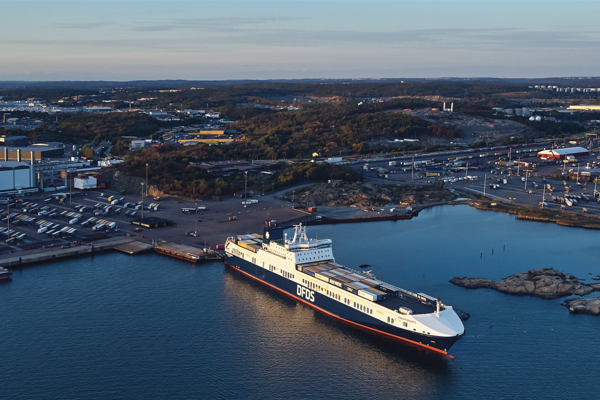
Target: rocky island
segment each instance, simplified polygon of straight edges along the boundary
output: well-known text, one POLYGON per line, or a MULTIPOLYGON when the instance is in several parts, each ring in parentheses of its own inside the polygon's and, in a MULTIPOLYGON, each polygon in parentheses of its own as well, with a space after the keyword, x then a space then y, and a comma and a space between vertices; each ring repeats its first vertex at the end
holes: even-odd
POLYGON ((449 283, 462 287, 470 289, 489 288, 503 293, 515 295, 525 295, 537 297, 545 299, 556 299, 567 296, 574 295, 584 296, 596 291, 600 291, 600 283, 591 285, 583 282, 572 275, 567 275, 559 271, 552 268, 545 268, 543 269, 535 269, 525 272, 518 273, 510 276, 500 281, 494 281, 482 278, 469 278, 461 276, 452 278, 449 283))
POLYGON ((585 299, 579 299, 575 298, 567 299, 565 301, 562 305, 566 306, 570 311, 574 313, 578 313, 594 315, 600 315, 600 296, 595 298, 585 299))

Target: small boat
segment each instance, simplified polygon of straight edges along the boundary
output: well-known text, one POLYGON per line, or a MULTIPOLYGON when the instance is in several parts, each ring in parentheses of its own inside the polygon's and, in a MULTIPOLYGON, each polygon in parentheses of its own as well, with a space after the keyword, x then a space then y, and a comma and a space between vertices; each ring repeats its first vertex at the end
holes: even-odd
POLYGON ((371 267, 371 265, 367 264, 362 264, 358 267, 361 268, 367 268, 371 267))
POLYGON ((12 274, 12 271, 2 267, 0 267, 0 280, 9 279, 12 274))

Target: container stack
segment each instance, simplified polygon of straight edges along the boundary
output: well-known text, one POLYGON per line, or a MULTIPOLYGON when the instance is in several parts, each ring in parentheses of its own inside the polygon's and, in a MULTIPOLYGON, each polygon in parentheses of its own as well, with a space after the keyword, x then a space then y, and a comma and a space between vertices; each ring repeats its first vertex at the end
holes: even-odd
POLYGON ((331 262, 312 262, 314 263, 297 264, 297 270, 349 292, 374 302, 385 299, 389 293, 395 293, 392 286, 376 280, 367 278, 363 275, 347 270, 337 263, 331 262), (379 287, 382 285, 387 285, 385 289, 379 287))
POLYGON ((239 235, 237 243, 240 247, 242 247, 255 253, 262 248, 262 240, 258 237, 254 235, 239 235))

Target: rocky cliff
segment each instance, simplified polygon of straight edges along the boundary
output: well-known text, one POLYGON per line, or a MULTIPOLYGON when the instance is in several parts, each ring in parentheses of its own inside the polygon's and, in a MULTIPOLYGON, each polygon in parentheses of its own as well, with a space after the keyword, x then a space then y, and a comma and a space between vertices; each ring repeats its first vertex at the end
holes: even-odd
MULTIPOLYGON (((140 184, 146 182, 144 178, 140 178, 127 175, 113 168, 103 172, 103 180, 111 190, 118 191, 126 191, 126 193, 135 195, 136 193, 141 196, 142 185, 140 184)), ((160 191, 154 186, 150 185, 148 192, 150 196, 164 197, 164 193, 160 191)))

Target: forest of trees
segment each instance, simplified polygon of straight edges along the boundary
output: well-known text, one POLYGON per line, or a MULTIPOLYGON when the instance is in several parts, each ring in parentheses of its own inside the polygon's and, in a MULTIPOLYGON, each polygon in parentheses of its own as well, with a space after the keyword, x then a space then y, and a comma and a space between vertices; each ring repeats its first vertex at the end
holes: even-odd
POLYGON ((320 104, 305 110, 264 115, 236 122, 231 127, 241 130, 246 139, 236 144, 233 155, 240 158, 262 158, 266 159, 289 158, 307 158, 315 151, 325 155, 333 155, 371 152, 365 142, 374 138, 385 137, 390 139, 399 138, 421 138, 425 137, 454 138, 459 137, 461 133, 448 126, 434 124, 402 112, 388 111, 406 108, 406 102, 398 101, 359 106, 320 104))
MULTIPOLYGON (((170 151, 169 145, 157 148, 148 148, 128 154, 125 162, 116 167, 121 171, 132 176, 145 177, 147 163, 152 184, 157 186, 161 190, 176 195, 187 197, 204 197, 232 194, 243 189, 245 184, 244 175, 220 176, 215 176, 191 164, 192 157, 185 157, 178 152, 170 151)), ((256 175, 248 175, 248 188, 259 191, 277 190, 295 183, 306 181, 313 182, 325 181, 329 179, 339 179, 347 181, 356 181, 360 177, 353 169, 347 166, 339 166, 322 163, 301 162, 292 164, 282 163, 283 170, 274 176, 256 175)))
POLYGON ((79 114, 63 116, 58 127, 64 140, 79 140, 92 141, 96 144, 103 140, 107 140, 115 143, 123 136, 129 136, 146 137, 157 132, 159 128, 157 123, 151 118, 143 114, 137 113, 109 113, 100 115, 83 114, 79 114))

